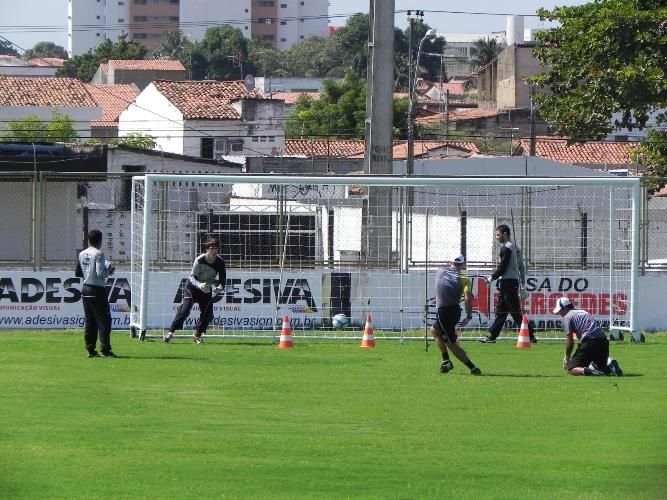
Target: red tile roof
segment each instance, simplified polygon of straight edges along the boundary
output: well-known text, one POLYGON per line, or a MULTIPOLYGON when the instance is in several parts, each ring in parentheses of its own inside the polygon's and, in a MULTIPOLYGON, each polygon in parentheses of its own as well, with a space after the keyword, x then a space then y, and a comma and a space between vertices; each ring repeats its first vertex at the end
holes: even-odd
MULTIPOLYGON (((496 116, 505 112, 506 111, 495 109, 463 108, 455 108, 450 110, 449 115, 449 121, 454 122, 478 119, 492 117, 496 116)), ((446 119, 445 113, 440 113, 430 116, 418 117, 417 120, 420 123, 431 123, 443 121, 446 119)))
MULTIPOLYGON (((567 163, 584 165, 597 164, 628 165, 633 164, 631 153, 633 149, 637 147, 637 143, 627 142, 612 142, 590 141, 582 144, 566 145, 566 139, 542 136, 538 136, 536 146, 536 156, 567 163)), ((526 154, 530 149, 530 141, 526 139, 521 139, 521 147, 526 154)))
POLYGON ((441 83, 435 83, 431 86, 437 90, 441 89, 445 93, 448 89, 451 94, 465 94, 465 81, 458 81, 456 82, 452 82, 440 84, 441 83))
POLYGON ((88 92, 83 83, 76 79, 70 78, 39 78, 17 77, 2 77, 0 81, 0 106, 72 107, 80 108, 84 107, 97 108, 97 104, 88 92))
MULTIPOLYGON (((445 150, 454 149, 466 154, 479 154, 480 152, 474 143, 470 142, 456 141, 415 141, 414 150, 415 157, 433 157, 444 156, 445 150)), ((399 160, 407 159, 407 142, 394 143, 393 152, 393 158, 399 160)))
MULTIPOLYGON (((361 140, 294 139, 287 139, 285 145, 285 155, 319 156, 345 158, 363 158, 365 151, 365 142, 361 140)), ((465 154, 478 154, 479 150, 472 142, 438 141, 415 141, 415 157, 438 156, 446 149, 455 149, 465 154)), ((393 158, 399 160, 407 158, 407 141, 395 141, 393 147, 393 158)))
POLYGON ((65 61, 64 59, 51 57, 47 57, 43 58, 35 58, 28 61, 31 65, 35 66, 46 67, 62 67, 65 61))
POLYGON ((86 87, 93 98, 102 109, 102 116, 100 120, 91 121, 92 127, 113 127, 118 125, 118 120, 119 116, 134 100, 139 93, 133 85, 127 84, 106 85, 100 84, 86 84, 86 87))
POLYGON ((290 105, 294 104, 301 95, 305 93, 314 100, 319 100, 323 93, 319 92, 274 92, 272 93, 264 93, 264 97, 272 99, 277 99, 284 100, 286 105, 290 105))
POLYGON ((230 106, 231 100, 245 98, 257 98, 258 94, 254 91, 247 91, 244 81, 179 81, 157 80, 153 82, 158 91, 164 95, 183 115, 185 119, 196 120, 237 120, 241 118, 238 112, 230 106))
POLYGON ((154 60, 109 60, 107 64, 113 66, 114 70, 127 70, 150 71, 187 71, 180 61, 176 60, 168 60, 156 59, 154 60))
POLYGON ((285 144, 285 155, 302 155, 310 157, 312 156, 347 157, 351 157, 361 154, 363 158, 365 146, 364 140, 338 140, 316 139, 286 139, 285 144))

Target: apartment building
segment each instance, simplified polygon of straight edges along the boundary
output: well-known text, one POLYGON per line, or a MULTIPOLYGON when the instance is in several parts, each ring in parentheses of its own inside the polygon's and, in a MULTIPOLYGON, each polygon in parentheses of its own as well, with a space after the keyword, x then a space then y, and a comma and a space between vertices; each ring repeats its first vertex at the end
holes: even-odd
POLYGON ((193 41, 201 40, 208 28, 226 24, 240 29, 247 38, 257 37, 275 44, 278 48, 285 49, 311 36, 327 36, 328 24, 328 0, 240 0, 234 1, 208 0, 68 0, 68 50, 70 57, 84 53, 107 38, 115 41, 121 34, 128 34, 128 40, 134 40, 143 44, 150 50, 160 43, 164 33, 178 29, 188 34, 193 41))

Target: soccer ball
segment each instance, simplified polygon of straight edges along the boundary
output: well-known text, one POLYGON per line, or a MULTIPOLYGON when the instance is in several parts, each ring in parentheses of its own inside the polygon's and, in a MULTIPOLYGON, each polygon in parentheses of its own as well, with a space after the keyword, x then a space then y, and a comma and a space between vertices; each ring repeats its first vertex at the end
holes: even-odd
POLYGON ((332 318, 332 324, 334 328, 339 329, 343 328, 349 325, 349 319, 346 315, 341 313, 336 315, 332 318))

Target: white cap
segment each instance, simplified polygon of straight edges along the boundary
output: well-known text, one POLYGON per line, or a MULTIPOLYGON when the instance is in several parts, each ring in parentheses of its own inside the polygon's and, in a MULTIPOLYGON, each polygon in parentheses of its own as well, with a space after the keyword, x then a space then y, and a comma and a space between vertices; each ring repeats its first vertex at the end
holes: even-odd
POLYGON ((554 314, 558 314, 564 307, 570 306, 573 304, 572 303, 569 298, 568 298, 564 296, 558 299, 556 303, 556 307, 552 310, 554 314))
POLYGON ((453 264, 454 263, 459 264, 464 264, 465 262, 465 258, 463 255, 459 255, 452 259, 453 264))

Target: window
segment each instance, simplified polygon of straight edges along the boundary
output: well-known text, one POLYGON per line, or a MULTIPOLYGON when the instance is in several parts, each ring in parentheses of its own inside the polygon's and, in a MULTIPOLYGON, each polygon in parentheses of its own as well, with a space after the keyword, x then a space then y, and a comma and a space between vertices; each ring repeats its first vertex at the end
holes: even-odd
POLYGON ((302 22, 303 24, 304 20, 303 18, 302 18, 300 18, 300 22, 302 22))
POLYGON ((252 142, 258 142, 259 138, 257 136, 253 136, 252 138, 252 142))
POLYGON ((286 38, 280 38, 280 42, 286 42, 287 41, 286 38))
POLYGON ((203 158, 208 158, 213 159, 214 155, 213 156, 214 142, 214 138, 201 138, 200 145, 200 156, 203 158))
POLYGON ((280 25, 286 25, 287 24, 286 21, 280 21, 280 25))
POLYGON ((274 35, 264 35, 263 34, 262 39, 268 41, 273 41, 274 39, 274 35))
POLYGON ((125 5, 125 2, 124 1, 120 1, 119 0, 118 5, 121 6, 125 5))
POLYGON ((124 23, 125 21, 125 19, 123 18, 119 18, 118 21, 118 23, 124 23))
POLYGON ((258 2, 258 6, 261 7, 274 7, 275 5, 275 1, 269 0, 259 0, 258 2))
POLYGON ((287 8, 287 4, 280 4, 280 7, 283 8, 287 8))

